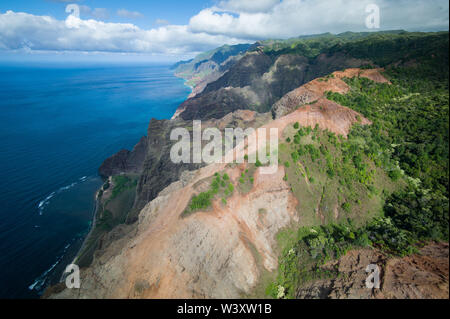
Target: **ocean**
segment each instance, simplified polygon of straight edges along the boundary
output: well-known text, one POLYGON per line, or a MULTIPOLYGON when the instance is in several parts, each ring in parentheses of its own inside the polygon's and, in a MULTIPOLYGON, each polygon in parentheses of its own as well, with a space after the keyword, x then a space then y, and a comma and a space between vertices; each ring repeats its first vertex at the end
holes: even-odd
POLYGON ((89 229, 94 210, 94 193, 102 183, 97 171, 103 160, 121 149, 131 149, 146 132, 149 121, 152 117, 160 119, 170 118, 190 92, 181 79, 175 77, 169 67, 164 65, 147 65, 89 64, 85 63, 69 65, 30 64, 24 65, 0 65, 0 298, 38 298, 48 284, 55 281, 76 253, 89 229))

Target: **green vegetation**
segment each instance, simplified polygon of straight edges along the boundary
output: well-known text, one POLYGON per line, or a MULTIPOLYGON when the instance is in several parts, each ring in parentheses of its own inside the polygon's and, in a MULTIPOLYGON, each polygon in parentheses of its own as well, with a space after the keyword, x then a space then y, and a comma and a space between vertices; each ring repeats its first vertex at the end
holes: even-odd
POLYGON ((106 231, 110 231, 115 225, 115 223, 113 215, 110 210, 104 210, 102 214, 99 219, 98 218, 97 224, 99 228, 106 231))
POLYGON ((277 241, 282 248, 282 252, 279 261, 278 275, 275 281, 269 284, 266 290, 266 294, 274 298, 294 298, 297 288, 300 284, 313 279, 325 278, 335 276, 335 273, 322 273, 318 267, 332 258, 337 258, 346 253, 346 251, 355 245, 368 245, 369 241, 367 237, 361 236, 352 229, 351 225, 344 225, 328 224, 327 226, 307 227, 302 227, 296 232, 289 230, 284 231, 278 234, 277 241), (281 289, 284 294, 279 294, 281 289), (361 238, 357 240, 354 238, 361 238))
POLYGON ((112 177, 112 181, 107 180, 99 191, 97 199, 98 203, 96 214, 96 219, 92 229, 77 257, 77 264, 81 267, 87 267, 92 261, 93 255, 95 251, 100 245, 101 239, 104 235, 112 230, 118 225, 128 223, 130 216, 133 212, 132 208, 135 200, 136 188, 138 177, 134 175, 118 175, 112 177))
POLYGON ((301 137, 299 144, 280 143, 280 162, 284 164, 286 175, 284 179, 288 182, 294 195, 299 201, 297 210, 307 224, 314 225, 321 223, 334 222, 343 218, 353 218, 357 224, 361 224, 374 217, 377 211, 381 211, 386 195, 406 184, 402 177, 395 181, 388 177, 381 167, 377 167, 373 162, 364 152, 358 139, 340 139, 334 133, 324 130, 320 130, 317 125, 314 129, 310 127, 301 127, 297 130, 292 127, 285 131, 285 136, 301 137), (384 189, 386 193, 376 193, 375 189, 384 189))
POLYGON ((234 189, 234 185, 230 181, 229 175, 225 172, 222 177, 219 173, 215 173, 211 180, 210 186, 208 191, 202 192, 196 195, 192 196, 188 206, 182 214, 182 217, 185 217, 197 211, 201 210, 205 210, 209 208, 212 204, 212 200, 217 196, 221 198, 222 204, 226 205, 227 203, 226 198, 232 195, 234 189))
MULTIPOLYGON (((409 211, 408 216, 397 215, 398 209, 393 208, 393 203, 389 200, 386 206, 387 215, 392 215, 392 217, 380 217, 371 221, 364 226, 358 228, 353 225, 351 219, 341 224, 329 224, 324 226, 308 227, 300 227, 295 235, 291 230, 286 230, 278 234, 279 245, 283 248, 279 261, 279 266, 276 280, 270 283, 265 293, 274 298, 279 297, 280 286, 284 288, 282 298, 294 298, 296 290, 301 284, 311 280, 338 276, 338 272, 324 273, 320 270, 320 266, 332 259, 336 259, 342 256, 350 249, 361 247, 374 246, 384 250, 388 253, 401 256, 407 255, 417 251, 414 245, 419 239, 428 239, 433 235, 435 240, 448 238, 448 227, 442 228, 442 222, 430 214, 425 218, 427 227, 423 227, 422 215, 424 210, 409 211)), ((448 222, 448 202, 434 198, 427 199, 433 201, 432 205, 437 205, 443 213, 440 217, 448 222), (447 217, 442 216, 447 208, 447 217)), ((397 196, 395 202, 400 206, 408 204, 397 196), (397 202, 399 198, 403 205, 397 202)))
MULTIPOLYGON (((316 137, 309 136, 307 127, 287 134, 298 140, 297 145, 283 144, 280 148, 282 158, 288 158, 299 165, 290 165, 289 174, 296 173, 296 178, 289 178, 294 194, 308 201, 306 177, 317 177, 321 192, 318 211, 324 213, 319 207, 325 202, 329 205, 335 201, 339 203, 340 217, 337 224, 325 214, 321 226, 305 226, 297 230, 287 229, 280 232, 277 238, 281 252, 277 277, 266 289, 266 293, 273 298, 294 298, 299 286, 310 280, 340 276, 336 271, 324 272, 320 266, 328 260, 342 256, 348 249, 367 246, 376 247, 391 255, 404 256, 417 251, 417 244, 430 240, 449 241, 449 206, 448 193, 449 165, 448 156, 449 102, 448 87, 448 38, 443 40, 439 33, 429 39, 435 48, 443 47, 447 49, 430 52, 415 51, 407 58, 420 61, 408 67, 390 67, 384 73, 392 84, 374 82, 365 78, 344 79, 351 89, 347 94, 328 93, 327 98, 358 111, 374 124, 365 126, 355 124, 346 140, 328 132, 317 132, 316 137), (330 189, 336 191, 337 197, 330 196, 330 189), (364 218, 360 216, 369 212, 369 207, 372 212, 364 218), (359 211, 360 217, 355 215, 354 211, 359 211)), ((421 43, 421 35, 412 35, 400 41, 383 40, 387 48, 379 55, 367 45, 368 39, 346 46, 353 56, 372 56, 377 64, 387 64, 398 56, 397 50, 403 51, 413 43, 421 43)), ((310 215, 314 209, 313 202, 302 206, 299 212, 309 209, 310 215)), ((320 192, 310 184, 309 191, 316 199, 320 192)), ((316 218, 309 218, 310 225, 319 224, 316 218)))
MULTIPOLYGON (((374 62, 363 65, 364 68, 373 68, 375 64, 383 67, 399 61, 403 62, 407 60, 429 61, 433 54, 437 61, 440 54, 445 56, 448 49, 448 32, 425 33, 423 32, 409 32, 398 30, 399 31, 365 32, 347 32, 335 35, 327 33, 317 35, 303 36, 286 40, 268 40, 260 42, 263 52, 270 56, 278 56, 284 54, 291 54, 304 56, 309 59, 313 59, 322 53, 330 55, 338 53, 344 53, 348 56, 360 59, 368 59, 374 62)), ((322 81, 326 81, 328 77, 324 77, 322 81)))
POLYGON ((448 241, 449 235, 449 199, 441 194, 426 190, 411 187, 410 189, 401 192, 395 193, 387 200, 384 211, 386 216, 392 219, 392 222, 400 228, 408 232, 408 235, 412 241, 421 241, 429 239, 439 241, 439 240, 448 241))
POLYGON ((254 179, 253 177, 255 172, 257 168, 257 166, 253 164, 248 164, 246 169, 241 173, 237 187, 238 187, 239 193, 244 194, 250 192, 253 187, 254 179))
MULTIPOLYGON (((114 187, 113 187, 111 199, 115 198, 125 190, 128 189, 136 187, 137 183, 137 179, 132 179, 129 177, 125 175, 116 175, 118 176, 113 176, 113 183, 114 187)), ((108 182, 108 187, 106 188, 109 188, 109 184, 108 182)))
POLYGON ((351 249, 373 245, 386 250, 391 253, 402 256, 417 251, 411 244, 415 241, 407 231, 396 226, 391 219, 381 217, 373 220, 363 227, 356 228, 349 218, 345 223, 337 224, 330 224, 313 227, 302 227, 294 234, 290 229, 279 233, 277 238, 280 245, 283 249, 279 261, 279 266, 276 280, 270 283, 266 290, 266 294, 274 298, 294 298, 298 287, 302 284, 314 279, 334 278, 339 275, 337 271, 323 272, 320 267, 328 261, 339 258, 351 249), (279 295, 280 287, 283 287, 283 296, 279 295))
POLYGON ((438 76, 425 66, 414 68, 396 68, 387 70, 387 74, 391 79, 392 85, 375 83, 365 78, 346 79, 346 81, 352 88, 351 92, 345 95, 333 93, 328 93, 328 98, 341 104, 352 108, 361 113, 372 121, 373 125, 362 127, 356 127, 351 133, 354 138, 358 138, 364 142, 365 153, 374 160, 377 165, 384 167, 391 177, 398 178, 402 171, 411 177, 420 179, 424 188, 439 192, 448 197, 448 181, 449 177, 448 154, 448 119, 449 115, 448 98, 448 74, 446 79, 438 76))
POLYGON ((191 202, 188 208, 192 211, 197 210, 204 209, 208 208, 211 204, 211 198, 213 197, 213 193, 210 191, 206 192, 203 192, 197 195, 192 197, 191 202))

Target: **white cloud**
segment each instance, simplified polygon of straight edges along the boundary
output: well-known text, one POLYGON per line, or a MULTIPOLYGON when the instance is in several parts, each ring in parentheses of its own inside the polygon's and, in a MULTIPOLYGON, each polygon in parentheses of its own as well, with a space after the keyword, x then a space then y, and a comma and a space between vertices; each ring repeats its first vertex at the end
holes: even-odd
POLYGON ((408 29, 413 30, 440 29, 448 29, 448 2, 444 0, 433 0, 429 1, 421 0, 377 0, 292 0, 274 1, 264 0, 251 11, 250 1, 246 0, 238 2, 234 0, 222 2, 219 6, 205 9, 190 19, 189 27, 192 32, 207 32, 211 34, 217 34, 254 39, 277 38, 293 37, 298 35, 328 32, 336 33, 348 31, 369 31, 365 27, 365 19, 367 15, 365 9, 367 4, 374 3, 379 5, 381 12, 381 28, 385 30, 390 29, 408 29))
POLYGON ((144 17, 142 16, 144 15, 139 12, 135 11, 129 11, 125 9, 121 9, 117 10, 117 15, 121 17, 133 19, 140 18, 144 17))
POLYGON ((83 51, 126 52, 176 54, 183 54, 203 51, 227 43, 232 44, 241 43, 241 39, 218 35, 211 35, 204 33, 193 33, 189 31, 187 26, 168 25, 148 30, 141 29, 134 24, 116 23, 107 23, 91 19, 84 20, 71 15, 64 21, 47 16, 37 16, 25 13, 19 13, 8 11, 0 16, 0 48, 11 50, 25 50, 83 51))
MULTIPOLYGON (((448 2, 444 0, 326 0, 223 0, 213 7, 204 9, 191 18, 188 25, 170 25, 167 21, 160 19, 154 21, 161 26, 147 30, 142 29, 134 24, 103 22, 107 15, 106 9, 97 8, 93 9, 83 5, 79 6, 81 12, 80 19, 70 15, 66 20, 58 20, 52 17, 13 12, 0 13, 0 50, 60 51, 121 52, 175 54, 192 54, 225 44, 234 44, 269 38, 284 38, 307 34, 313 34, 327 32, 337 33, 347 31, 369 31, 365 28, 366 4, 377 3, 381 10, 381 29, 431 30, 448 30, 448 2)), ((116 14, 129 18, 140 16, 139 12, 134 12, 121 9, 116 14)))

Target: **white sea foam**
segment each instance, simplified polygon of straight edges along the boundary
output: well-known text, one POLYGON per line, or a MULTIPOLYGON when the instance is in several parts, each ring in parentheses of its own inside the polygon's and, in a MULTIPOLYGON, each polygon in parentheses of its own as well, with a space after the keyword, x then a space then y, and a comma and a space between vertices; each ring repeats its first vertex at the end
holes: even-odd
POLYGON ((75 186, 80 182, 83 182, 87 180, 87 176, 84 176, 80 178, 78 182, 74 182, 66 186, 64 186, 53 192, 44 199, 39 202, 38 207, 39 215, 42 215, 45 207, 49 204, 50 201, 54 196, 75 186))
POLYGON ((32 284, 28 286, 29 291, 30 290, 35 290, 39 291, 44 286, 51 271, 60 263, 69 247, 71 246, 71 243, 69 243, 64 247, 63 252, 57 259, 57 260, 53 265, 37 278, 35 280, 32 284))

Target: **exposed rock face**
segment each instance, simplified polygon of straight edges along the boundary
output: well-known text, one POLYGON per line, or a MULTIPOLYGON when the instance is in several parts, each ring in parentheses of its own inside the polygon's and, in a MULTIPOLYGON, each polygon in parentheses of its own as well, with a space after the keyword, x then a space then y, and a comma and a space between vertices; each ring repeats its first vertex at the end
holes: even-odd
POLYGON ((272 272, 277 267, 277 257, 274 251, 274 236, 279 229, 298 219, 295 208, 296 201, 283 179, 284 171, 281 167, 276 175, 260 175, 257 170, 255 177, 255 185, 251 192, 243 196, 236 193, 228 200, 229 204, 225 207, 218 201, 214 202, 212 211, 199 212, 184 218, 180 217, 191 196, 198 191, 195 185, 200 181, 218 171, 225 169, 232 180, 236 181, 241 173, 241 167, 225 168, 225 164, 214 164, 196 171, 183 182, 172 185, 143 209, 139 217, 136 236, 128 235, 111 244, 101 255, 97 255, 92 265, 81 273, 81 289, 77 291, 67 289, 53 296, 57 298, 135 298, 237 298, 242 293, 248 293, 256 284, 260 275, 260 266, 272 272), (260 212, 261 207, 265 209, 265 213, 260 212))
POLYGON ((309 126, 314 127, 317 123, 321 129, 326 129, 338 135, 348 136, 347 135, 353 124, 358 122, 364 125, 371 124, 371 122, 358 113, 348 108, 323 98, 310 105, 304 105, 292 113, 298 115, 300 125, 305 127, 309 126))
MULTIPOLYGON (((155 198, 160 191, 170 184, 178 180, 182 172, 188 170, 194 170, 199 168, 205 164, 185 163, 175 164, 170 159, 170 149, 176 141, 170 141, 170 133, 174 128, 181 127, 192 129, 192 121, 184 121, 180 118, 172 120, 161 120, 151 119, 148 129, 147 137, 143 137, 132 151, 123 150, 109 158, 103 163, 99 170, 100 174, 105 177, 122 173, 136 173, 140 175, 134 207, 127 218, 127 223, 132 223, 136 221, 140 210, 150 201, 155 198)), ((251 111, 239 110, 218 120, 214 119, 202 122, 202 128, 215 127, 221 130, 227 127, 240 127, 244 129, 247 127, 258 127, 268 122, 271 118, 270 113, 261 114, 251 111)))
MULTIPOLYGON (((288 224, 300 222, 296 207, 298 203, 284 179, 284 168, 280 166, 275 174, 262 175, 259 167, 255 173, 253 186, 248 193, 234 192, 225 206, 218 199, 213 202, 211 209, 194 213, 186 217, 182 215, 192 196, 204 190, 203 181, 217 172, 226 172, 235 185, 246 168, 246 164, 231 167, 225 164, 212 164, 194 171, 180 173, 181 179, 166 188, 140 211, 134 231, 123 235, 96 254, 92 265, 81 273, 81 289, 77 291, 66 289, 51 297, 60 298, 236 298, 244 294, 249 294, 257 284, 263 270, 274 271, 277 265, 275 234, 288 224)), ((265 128, 276 128, 283 133, 287 125, 297 122, 316 123, 337 133, 347 133, 344 128, 349 128, 355 119, 357 113, 337 104, 325 107, 316 117, 314 111, 298 110, 264 125, 265 128), (331 123, 340 123, 341 125, 325 126, 331 123), (352 115, 342 117, 346 112, 352 115)), ((239 111, 220 120, 209 120, 210 125, 221 128, 232 123, 241 126, 243 122, 256 124, 257 113, 250 111, 239 111)), ((159 143, 150 138, 148 143, 159 143)))
MULTIPOLYGON (((140 175, 134 208, 128 217, 128 225, 120 225, 110 232, 100 250, 96 252, 93 263, 81 271, 81 290, 55 289, 52 298, 234 298, 250 293, 260 279, 263 270, 272 271, 277 267, 275 235, 280 229, 292 223, 297 223, 301 217, 295 209, 298 203, 284 179, 284 170, 281 166, 275 175, 261 175, 259 169, 255 172, 253 188, 247 193, 234 192, 225 205, 216 199, 209 210, 196 212, 186 217, 182 215, 192 196, 204 190, 205 181, 216 172, 227 172, 235 184, 246 166, 228 166, 224 164, 175 164, 169 159, 170 149, 175 141, 169 141, 172 128, 181 127, 192 128, 192 119, 201 119, 203 128, 208 127, 255 127, 278 128, 280 133, 295 121, 307 126, 316 126, 346 136, 353 123, 370 124, 368 120, 356 112, 326 99, 324 95, 325 91, 344 93, 349 90, 342 77, 364 76, 378 82, 388 82, 377 70, 351 69, 334 73, 334 77, 321 81, 313 79, 344 68, 355 68, 369 62, 350 57, 339 45, 329 53, 310 58, 294 54, 266 54, 260 50, 244 53, 248 48, 235 48, 239 53, 224 53, 229 49, 216 51, 179 65, 178 75, 192 81, 194 89, 189 99, 180 106, 172 120, 151 120, 147 134, 132 151, 122 151, 105 161, 99 172, 106 176, 130 171, 140 175)), ((316 282, 299 290, 298 298, 334 297, 377 297, 361 286, 367 274, 359 272, 370 262, 379 263, 383 268, 385 290, 381 296, 390 298, 406 294, 406 288, 396 281, 396 276, 413 276, 411 271, 418 259, 390 259, 374 250, 369 249, 343 256, 337 267, 349 275, 347 280, 316 282)), ((429 278, 434 285, 448 289, 448 275, 442 282, 443 275, 430 269, 445 269, 444 262, 432 263, 424 254, 422 278, 429 278)), ((412 294, 430 296, 426 289, 418 288, 412 294)), ((436 251, 432 250, 428 256, 434 261, 436 251)))
MULTIPOLYGON (((184 78, 192 89, 192 91, 188 98, 192 98, 203 91, 207 84, 217 80, 219 78, 237 61, 241 58, 242 54, 248 50, 252 45, 247 44, 230 45, 226 45, 205 53, 199 55, 193 59, 188 61, 182 61, 174 65, 175 75, 179 77, 184 78)), ((180 112, 178 111, 174 114, 173 118, 176 118, 180 112)))
MULTIPOLYGON (((145 160, 143 166, 143 170, 137 188, 137 198, 135 203, 136 213, 150 201, 155 198, 161 190, 173 182, 177 181, 183 171, 197 169, 205 164, 186 163, 176 164, 170 160, 170 149, 175 142, 170 140, 170 133, 173 128, 178 127, 183 127, 192 128, 192 121, 184 121, 178 118, 176 121, 158 120, 152 120, 148 129, 148 146, 145 160)), ((218 120, 213 119, 208 121, 202 121, 202 128, 213 127, 223 129, 226 127, 240 127, 245 129, 247 127, 258 127, 270 120, 270 114, 260 114, 255 112, 237 111, 235 113, 229 114, 222 119, 218 120)), ((133 222, 136 216, 133 216, 133 222)))
POLYGON ((112 176, 121 173, 140 173, 142 170, 148 146, 146 137, 142 137, 140 141, 136 144, 132 151, 122 150, 105 160, 102 164, 99 169, 99 174, 104 177, 112 176))
POLYGON ((419 253, 404 258, 390 258, 376 249, 363 249, 351 251, 337 261, 331 262, 322 267, 326 269, 338 269, 339 277, 332 280, 320 280, 308 283, 298 290, 297 298, 346 298, 382 299, 386 298, 397 299, 423 299, 438 298, 447 299, 449 295, 449 250, 448 243, 431 243, 420 249, 419 253), (377 264, 380 270, 380 289, 368 289, 365 285, 365 281, 368 275, 365 270, 368 264, 377 264))
POLYGON ((376 295, 377 298, 420 298, 422 299, 435 298, 449 299, 449 248, 448 243, 432 243, 419 250, 419 253, 414 255, 403 258, 396 258, 388 260, 385 270, 384 281, 380 294, 376 295))
MULTIPOLYGON (((160 120, 152 119, 149 125, 147 137, 141 139, 132 152, 122 151, 105 161, 100 168, 100 174, 104 176, 131 172, 140 174, 134 208, 126 219, 128 223, 135 222, 140 210, 164 188, 179 179, 181 173, 186 170, 193 170, 199 168, 203 164, 174 164, 170 159, 170 149, 175 142, 170 140, 170 132, 177 127, 192 127, 192 121, 180 118, 170 120, 160 120)), ((316 79, 288 93, 278 102, 274 106, 272 111, 276 118, 294 111, 298 113, 294 117, 298 116, 300 124, 314 127, 317 123, 321 129, 327 128, 333 132, 346 136, 352 124, 359 121, 363 124, 369 124, 370 122, 352 110, 327 100, 323 96, 326 91, 332 91, 342 93, 347 92, 348 88, 342 77, 363 76, 370 76, 378 81, 386 81, 379 72, 379 70, 368 70, 350 69, 343 72, 335 72, 334 77, 323 81, 316 79)), ((260 114, 253 111, 238 110, 240 104, 236 104, 236 109, 234 113, 224 113, 228 105, 235 105, 228 100, 224 100, 221 108, 216 105, 203 105, 199 111, 217 115, 221 120, 212 119, 202 122, 203 128, 210 127, 216 127, 220 129, 227 127, 258 127, 270 120, 269 113, 260 114)), ((207 94, 221 94, 225 92, 243 91, 243 89, 230 88, 212 92, 207 94)), ((224 99, 229 98, 231 93, 224 94, 224 99)), ((241 98, 236 92, 236 97, 241 98)), ((205 114, 201 113, 200 118, 205 114)))
POLYGON ((343 94, 347 93, 349 89, 346 83, 341 79, 345 77, 352 78, 356 76, 365 77, 380 83, 389 83, 381 74, 382 69, 361 70, 357 68, 353 68, 342 71, 337 71, 332 73, 330 77, 316 79, 309 82, 304 85, 289 92, 273 105, 272 112, 275 118, 278 118, 291 112, 303 105, 308 104, 323 98, 325 93, 329 91, 343 94))
POLYGON ((310 61, 305 57, 294 55, 269 56, 261 51, 252 51, 247 53, 240 59, 222 76, 217 80, 208 84, 202 92, 184 102, 179 108, 178 116, 186 120, 193 119, 219 118, 238 109, 248 109, 260 112, 266 112, 270 110, 272 105, 287 93, 294 89, 315 78, 326 75, 338 69, 361 66, 367 62, 349 57, 341 53, 337 53, 331 56, 323 54, 310 61))

